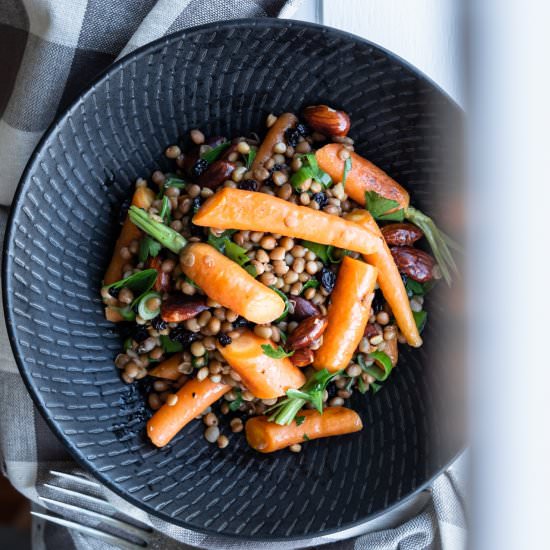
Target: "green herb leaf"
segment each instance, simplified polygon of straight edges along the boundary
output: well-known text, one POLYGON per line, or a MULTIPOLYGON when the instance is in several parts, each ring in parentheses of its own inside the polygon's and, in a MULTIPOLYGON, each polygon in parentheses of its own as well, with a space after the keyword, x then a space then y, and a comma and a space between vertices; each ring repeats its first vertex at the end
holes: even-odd
POLYGON ((156 257, 159 253, 162 247, 158 242, 148 235, 145 235, 140 242, 138 256, 138 261, 142 263, 146 262, 149 257, 156 257))
POLYGON ((192 357, 191 362, 193 368, 199 369, 208 364, 209 356, 208 352, 206 351, 203 355, 198 357, 194 356, 192 357))
POLYGON ((287 352, 279 345, 276 350, 271 344, 262 344, 261 347, 264 354, 271 358, 280 359, 292 356, 295 351, 287 352))
POLYGON ((387 212, 399 207, 399 202, 385 198, 373 191, 368 191, 365 193, 366 207, 367 209, 376 220, 382 220, 403 221, 404 217, 404 213, 403 208, 390 213, 387 212))
POLYGON ((419 311, 420 312, 413 311, 413 316, 418 329, 420 333, 422 332, 425 327, 427 320, 427 312, 423 310, 419 311))
POLYGON ((164 183, 163 186, 164 189, 170 188, 170 187, 182 189, 186 187, 187 183, 182 179, 173 174, 166 174, 166 178, 164 183))
POLYGON ((316 243, 309 241, 303 240, 302 245, 307 248, 315 254, 323 263, 327 263, 329 261, 328 252, 328 246, 322 244, 316 243))
POLYGON ((312 278, 307 281, 306 282, 303 286, 301 294, 303 294, 306 289, 310 288, 317 288, 320 286, 320 282, 316 279, 312 278))
POLYGON ((234 401, 230 402, 228 406, 231 411, 234 412, 238 410, 240 406, 243 401, 242 394, 240 390, 233 390, 237 392, 237 397, 234 401))
POLYGON ((161 212, 160 210, 159 216, 163 219, 165 223, 169 223, 170 220, 171 206, 169 198, 165 196, 163 196, 162 201, 161 212))
POLYGON ((269 288, 270 288, 280 296, 283 300, 285 304, 285 307, 281 316, 274 321, 275 323, 279 322, 283 320, 287 317, 290 307, 290 303, 287 296, 281 291, 274 286, 270 286, 269 288))
POLYGON ((137 307, 139 316, 145 320, 150 320, 154 318, 160 314, 160 306, 154 310, 149 309, 147 305, 148 301, 153 298, 158 298, 160 301, 161 295, 157 292, 150 291, 143 294, 137 303, 137 307))
POLYGON ((309 167, 303 166, 291 176, 290 181, 291 184, 294 189, 299 192, 302 192, 304 183, 305 182, 310 179, 313 179, 313 172, 309 167))
POLYGON ((256 277, 258 274, 257 270, 255 266, 251 264, 244 266, 245 271, 251 275, 252 277, 256 277))
POLYGON ((256 149, 251 148, 246 158, 246 169, 250 169, 255 159, 257 153, 256 149))
POLYGON ((305 416, 296 416, 295 419, 296 425, 299 426, 305 421, 305 416))
POLYGON ((231 237, 237 230, 230 229, 223 232, 220 236, 216 236, 211 232, 209 232, 207 242, 216 249, 223 254, 225 254, 225 250, 227 242, 229 242, 229 237, 231 237))
POLYGON ((229 140, 218 145, 210 150, 206 152, 201 155, 201 159, 205 160, 209 163, 211 163, 218 159, 219 156, 232 144, 229 140))
POLYGON ((360 375, 357 379, 357 383, 358 389, 359 390, 361 394, 365 394, 368 390, 368 389, 364 381, 360 375))
POLYGON ((226 238, 225 251, 225 255, 239 265, 242 266, 250 262, 250 258, 246 254, 246 250, 236 244, 232 241, 226 238))
POLYGON ((304 432, 303 437, 304 441, 310 441, 310 440, 309 436, 305 433, 304 432))
POLYGON ((424 285, 423 284, 418 282, 411 279, 407 279, 405 286, 408 295, 411 296, 416 295, 423 296, 425 293, 424 285))
POLYGON ((309 168, 310 172, 310 177, 315 181, 319 183, 325 188, 329 187, 333 183, 331 178, 329 174, 320 169, 316 158, 314 153, 307 153, 299 156, 302 160, 305 168, 309 168))
POLYGON ((341 263, 344 257, 345 256, 350 254, 350 251, 343 249, 336 248, 332 246, 328 246, 327 249, 327 254, 328 258, 331 263, 341 263), (340 256, 335 256, 334 253, 335 251, 339 251, 340 256))
POLYGON ((373 394, 375 394, 382 389, 383 386, 381 384, 373 383, 371 384, 370 385, 370 389, 372 390, 373 394))
POLYGON ((342 180, 342 184, 345 189, 345 185, 347 177, 352 168, 352 160, 350 156, 349 158, 345 160, 344 165, 344 170, 342 180))
POLYGON ((385 353, 381 351, 376 351, 368 354, 369 359, 372 359, 376 362, 370 366, 366 366, 362 356, 360 355, 357 356, 357 361, 362 370, 375 378, 378 382, 382 382, 386 380, 392 371, 393 367, 390 357, 385 353))
POLYGON ((285 344, 287 340, 287 336, 285 332, 280 329, 279 328, 279 332, 280 340, 281 340, 283 344, 285 344))
POLYGON ((115 282, 106 286, 107 289, 128 287, 136 296, 136 294, 140 295, 150 290, 156 282, 157 272, 155 269, 147 269, 136 273, 135 273, 128 277, 115 282))
POLYGON ((172 340, 166 335, 160 335, 159 337, 161 345, 165 353, 174 353, 183 351, 183 345, 179 342, 172 340))
POLYGON ((136 314, 134 310, 133 311, 132 306, 120 307, 122 308, 110 306, 114 310, 118 312, 125 321, 134 321, 136 318, 136 314))

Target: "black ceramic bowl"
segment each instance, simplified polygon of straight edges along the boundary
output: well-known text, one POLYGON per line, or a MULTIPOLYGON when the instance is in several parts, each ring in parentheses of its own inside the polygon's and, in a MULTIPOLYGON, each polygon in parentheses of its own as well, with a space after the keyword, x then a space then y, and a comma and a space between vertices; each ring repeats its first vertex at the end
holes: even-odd
POLYGON ((307 443, 300 455, 284 451, 265 457, 249 449, 242 435, 231 435, 231 445, 222 450, 204 441, 201 422, 192 423, 166 448, 158 451, 144 437, 144 400, 139 390, 122 382, 112 360, 122 345, 113 325, 105 320, 98 292, 117 232, 116 215, 136 178, 168 166, 162 151, 197 126, 207 134, 231 136, 264 131, 267 113, 299 112, 304 105, 325 102, 349 112, 357 149, 409 188, 415 204, 445 225, 458 190, 449 152, 455 150, 460 136, 461 111, 430 81, 388 52, 352 35, 311 24, 267 19, 226 22, 187 30, 147 45, 114 65, 56 121, 36 150, 20 183, 6 239, 4 270, 4 298, 11 343, 22 374, 38 408, 75 458, 110 488, 139 507, 170 522, 202 532, 267 539, 287 539, 338 531, 381 513, 425 486, 457 453, 462 445, 455 411, 461 395, 456 378, 461 341, 457 334, 450 300, 457 298, 444 290, 436 291, 429 304, 430 318, 422 350, 402 352, 398 369, 377 395, 353 396, 352 405, 360 413, 366 428, 354 435, 307 443))

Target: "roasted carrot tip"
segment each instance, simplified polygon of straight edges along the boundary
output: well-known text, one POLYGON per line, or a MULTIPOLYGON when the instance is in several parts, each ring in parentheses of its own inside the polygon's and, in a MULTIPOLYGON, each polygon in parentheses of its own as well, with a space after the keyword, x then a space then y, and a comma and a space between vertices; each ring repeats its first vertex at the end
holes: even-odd
POLYGON ((303 410, 298 413, 299 422, 295 421, 288 425, 280 425, 270 421, 264 416, 250 418, 246 423, 245 429, 247 441, 252 448, 263 453, 270 453, 298 443, 303 443, 309 440, 352 433, 362 430, 363 425, 361 419, 355 411, 342 407, 328 407, 321 413, 315 410, 303 410))
POLYGON ((161 378, 171 380, 177 380, 183 374, 178 370, 178 366, 182 363, 182 353, 177 353, 169 358, 161 362, 149 371, 148 372, 149 375, 157 378, 161 378))
POLYGON ((269 232, 329 245, 362 253, 372 253, 378 248, 381 237, 354 223, 339 217, 294 204, 283 199, 257 192, 229 188, 225 188, 208 199, 193 218, 193 223, 200 226, 269 232))
POLYGON ((365 328, 368 322, 377 274, 377 268, 363 262, 346 256, 343 260, 339 271, 328 312, 328 326, 324 334, 322 346, 315 352, 314 365, 316 369, 326 368, 330 372, 336 372, 346 367, 350 361, 364 333, 365 328))
POLYGON ((270 128, 265 138, 261 144, 257 152, 252 166, 252 170, 262 166, 273 155, 273 148, 277 143, 284 142, 286 130, 296 125, 298 121, 297 117, 291 113, 284 113, 279 116, 274 124, 270 128))
POLYGON ((164 404, 150 419, 147 423, 147 435, 155 446, 160 447, 167 445, 181 429, 231 389, 231 386, 213 382, 208 378, 201 381, 195 378, 186 383, 176 394, 177 400, 174 405, 164 404))
POLYGON ((270 399, 284 395, 288 389, 298 389, 305 383, 306 379, 302 371, 293 364, 288 357, 276 359, 265 354, 262 345, 270 345, 276 349, 276 345, 272 341, 258 336, 248 330, 241 330, 238 337, 233 339, 230 345, 223 346, 218 342, 218 350, 235 371, 239 374, 244 384, 255 397, 262 399, 270 399))

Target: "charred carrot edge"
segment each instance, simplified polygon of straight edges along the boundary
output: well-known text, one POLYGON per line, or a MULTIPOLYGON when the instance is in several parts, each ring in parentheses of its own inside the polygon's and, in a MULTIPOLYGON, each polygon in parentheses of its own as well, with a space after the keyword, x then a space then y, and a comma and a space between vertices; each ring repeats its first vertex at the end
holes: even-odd
POLYGON ((262 399, 270 399, 284 395, 288 389, 298 389, 305 383, 306 379, 302 371, 293 364, 288 357, 276 359, 265 354, 262 345, 271 345, 274 349, 278 346, 269 339, 259 337, 249 330, 243 329, 239 331, 239 337, 232 340, 231 344, 223 346, 218 342, 217 346, 218 350, 229 364, 240 376, 244 384, 255 397, 262 399))
POLYGON ((148 372, 149 375, 155 377, 172 380, 177 380, 183 374, 178 370, 178 366, 182 363, 182 357, 181 353, 177 353, 169 358, 161 362, 148 372))
POLYGON ((284 142, 286 130, 296 125, 298 121, 297 117, 291 113, 284 113, 279 116, 274 124, 270 127, 266 136, 258 149, 251 168, 253 170, 262 166, 273 154, 273 147, 280 142, 284 142))
MULTIPOLYGON (((398 183, 380 168, 354 152, 350 152, 351 164, 351 169, 347 175, 345 182, 345 190, 348 196, 361 205, 365 205, 365 192, 373 191, 385 198, 398 202, 400 208, 408 208, 410 199, 408 192, 398 183)), ((315 155, 320 169, 328 173, 334 181, 342 181, 345 161, 339 155, 343 148, 341 144, 328 144, 316 151, 315 155)))
POLYGON ((147 435, 155 446, 162 447, 168 444, 181 429, 232 388, 231 386, 213 382, 208 378, 201 381, 195 378, 189 381, 177 391, 177 402, 173 405, 164 404, 147 422, 147 435))
POLYGON ((346 367, 350 361, 363 335, 368 322, 377 274, 377 268, 363 262, 346 256, 342 262, 328 310, 328 325, 323 337, 323 342, 320 348, 315 352, 314 367, 319 370, 325 368, 330 372, 336 372, 346 367))
POLYGON ((209 227, 270 232, 334 246, 366 254, 377 251, 381 237, 354 223, 339 217, 294 204, 286 200, 258 192, 225 188, 208 199, 193 218, 193 224, 209 227))
POLYGON ((299 425, 296 421, 284 426, 268 421, 266 416, 251 417, 246 423, 245 430, 247 440, 250 446, 259 452, 268 453, 282 449, 294 444, 302 443, 306 441, 320 438, 353 433, 361 430, 363 426, 361 419, 355 411, 342 407, 328 407, 321 413, 315 410, 303 410, 298 413, 298 417, 305 417, 299 425))
MULTIPOLYGON (((405 336, 408 344, 414 347, 422 346, 422 339, 420 335, 410 306, 410 302, 402 279, 388 246, 383 238, 381 238, 379 250, 375 253, 364 256, 365 260, 378 268, 378 283, 384 297, 391 309, 401 333, 405 336)), ((346 218, 383 236, 377 224, 369 212, 365 210, 355 210, 347 215, 346 218)))
MULTIPOLYGON (((122 268, 125 262, 120 255, 120 250, 124 247, 129 246, 132 241, 140 238, 141 232, 127 217, 121 229, 120 235, 115 244, 112 258, 105 274, 103 284, 108 285, 122 279, 122 268)), ((146 187, 140 186, 135 189, 132 201, 132 205, 146 209, 150 207, 155 198, 154 192, 150 189, 146 187)))

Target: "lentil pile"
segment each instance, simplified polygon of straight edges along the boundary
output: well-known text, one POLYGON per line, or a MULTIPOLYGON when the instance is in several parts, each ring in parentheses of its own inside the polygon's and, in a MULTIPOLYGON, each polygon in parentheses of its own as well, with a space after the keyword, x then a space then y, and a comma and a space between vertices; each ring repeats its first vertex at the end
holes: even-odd
MULTIPOLYGON (((188 146, 170 145, 164 154, 172 163, 171 171, 154 171, 149 180, 138 179, 132 204, 144 212, 149 223, 172 229, 166 236, 176 243, 179 235, 188 247, 200 242, 210 245, 284 302, 284 313, 270 323, 255 323, 205 293, 200 284, 185 273, 199 258, 146 232, 139 231, 123 211, 124 225, 101 290, 107 319, 117 323, 124 338, 124 348, 114 361, 125 383, 131 384, 148 376, 151 381, 147 404, 155 416, 170 415, 169 407, 183 416, 187 411, 204 423, 204 439, 222 449, 228 446, 233 435, 243 431, 248 417, 259 416, 276 426, 314 422, 315 411, 344 407, 353 393, 370 394, 378 391, 398 361, 398 345, 408 342, 377 283, 368 295, 366 322, 350 359, 344 366, 313 380, 321 372, 314 361, 330 329, 330 305, 342 266, 351 260, 362 263, 370 257, 358 252, 267 231, 204 227, 192 222, 207 200, 227 188, 272 196, 302 207, 344 219, 365 205, 348 196, 353 170, 357 169, 353 140, 347 134, 348 127, 341 131, 336 123, 346 124, 347 114, 327 108, 332 117, 327 124, 320 105, 306 109, 301 120, 290 114, 267 116, 267 136, 261 144, 256 136, 235 138, 207 137, 198 129, 190 130, 188 146), (282 362, 305 379, 313 382, 310 393, 302 383, 274 397, 265 398, 232 359, 230 351, 240 339, 249 341, 252 333, 262 345, 260 361, 282 362), (220 398, 201 409, 185 408, 183 388, 193 380, 203 384, 209 379, 211 392, 220 387, 220 398), (338 177, 331 176, 316 163, 315 151, 328 144, 338 145, 337 160, 345 166, 338 177), (277 411, 301 398, 289 420, 275 422, 277 411), (271 149, 258 164, 256 156, 265 153, 266 143, 271 149)), ((424 295, 441 275, 441 268, 430 254, 414 246, 424 233, 414 225, 389 217, 389 222, 380 221, 381 233, 389 246, 415 322, 420 332, 425 322, 424 295), (407 251, 412 257, 408 264, 402 257, 407 251)), ((310 437, 304 431, 299 440, 290 439, 282 445, 297 453, 310 437)), ((254 448, 265 451, 270 445, 263 440, 254 448)))

